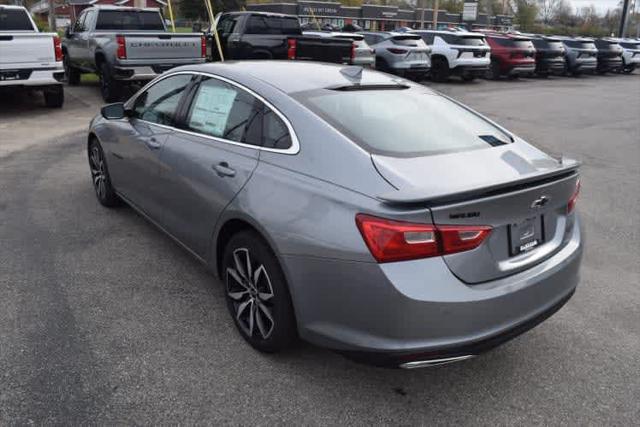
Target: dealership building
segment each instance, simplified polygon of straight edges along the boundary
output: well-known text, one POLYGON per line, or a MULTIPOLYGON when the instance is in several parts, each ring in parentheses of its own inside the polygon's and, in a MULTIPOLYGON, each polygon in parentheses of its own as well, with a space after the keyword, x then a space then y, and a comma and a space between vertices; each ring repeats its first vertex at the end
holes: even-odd
MULTIPOLYGON (((356 7, 343 5, 337 2, 305 1, 276 3, 265 3, 247 4, 246 9, 252 11, 262 11, 297 15, 302 23, 318 21, 321 25, 328 23, 338 27, 351 23, 368 30, 392 30, 399 27, 419 28, 424 21, 424 28, 432 28, 434 10, 418 8, 412 9, 401 9, 396 6, 366 4, 356 7)), ((466 25, 470 28, 489 28, 503 30, 510 29, 513 24, 513 17, 504 15, 490 16, 479 12, 474 21, 463 21, 462 13, 450 13, 445 10, 439 10, 437 22, 439 28, 466 25)))

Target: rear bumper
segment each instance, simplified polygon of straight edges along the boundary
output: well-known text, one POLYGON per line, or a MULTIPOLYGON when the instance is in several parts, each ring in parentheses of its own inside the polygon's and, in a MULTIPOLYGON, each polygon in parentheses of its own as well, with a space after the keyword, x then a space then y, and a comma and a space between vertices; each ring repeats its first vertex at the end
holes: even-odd
POLYGON ((35 89, 35 88, 61 84, 64 78, 64 70, 61 64, 59 65, 61 66, 43 69, 37 69, 23 68, 15 70, 4 69, 0 70, 0 87, 18 87, 22 86, 35 89), (14 77, 17 71, 17 78, 14 77))
POLYGON ((125 81, 144 81, 151 80, 166 71, 179 66, 186 65, 204 63, 205 59, 203 58, 199 60, 190 60, 186 62, 179 62, 163 63, 139 65, 127 64, 118 64, 113 67, 113 76, 116 80, 125 81))
POLYGON ((617 58, 604 58, 598 59, 597 66, 598 71, 612 71, 617 70, 622 68, 623 64, 622 58, 621 57, 617 58))
POLYGON ((577 220, 572 235, 566 246, 552 257, 522 272, 500 279, 476 285, 467 285, 454 276, 441 258, 435 258, 384 264, 332 260, 294 256, 283 256, 283 266, 290 285, 301 337, 313 343, 340 351, 357 360, 383 366, 398 366, 402 363, 462 356, 472 356, 492 348, 528 330, 560 308, 568 299, 578 285, 582 248, 580 231, 577 220))
POLYGON ((482 77, 485 76, 489 68, 490 62, 489 64, 488 60, 486 64, 476 65, 459 65, 452 69, 452 72, 457 75, 482 77))
POLYGON ((509 75, 520 75, 529 74, 535 72, 535 63, 528 65, 520 65, 514 66, 509 69, 507 73, 509 75))
POLYGON ((564 58, 560 57, 558 58, 546 58, 548 59, 543 58, 539 59, 536 63, 536 72, 541 73, 559 73, 564 72, 565 68, 565 62, 564 58))

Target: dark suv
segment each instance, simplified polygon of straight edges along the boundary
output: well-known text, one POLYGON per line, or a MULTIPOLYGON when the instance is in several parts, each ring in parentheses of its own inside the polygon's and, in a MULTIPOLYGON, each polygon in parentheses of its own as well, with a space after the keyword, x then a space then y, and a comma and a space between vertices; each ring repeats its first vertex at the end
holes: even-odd
POLYGON ((535 71, 537 75, 545 77, 551 74, 563 74, 565 71, 565 49, 562 42, 559 38, 541 35, 529 35, 536 50, 535 61, 536 59, 536 64, 535 71))
POLYGON ((536 52, 533 44, 531 38, 519 34, 497 33, 489 32, 485 34, 487 41, 491 48, 491 63, 489 71, 487 74, 488 78, 497 79, 501 76, 517 77, 521 75, 530 75, 534 73, 536 68, 535 59, 536 52))
POLYGON ((595 39, 595 45, 598 50, 597 59, 597 71, 599 74, 603 74, 607 72, 619 72, 623 67, 623 62, 622 58, 623 50, 618 41, 613 39, 605 38, 595 39))

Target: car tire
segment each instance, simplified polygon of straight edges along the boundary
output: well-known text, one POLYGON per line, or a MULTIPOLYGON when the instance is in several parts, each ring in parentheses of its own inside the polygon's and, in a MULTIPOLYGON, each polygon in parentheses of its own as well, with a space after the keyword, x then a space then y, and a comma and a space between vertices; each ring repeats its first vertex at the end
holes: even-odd
POLYGON ((81 79, 81 74, 79 70, 71 65, 70 57, 65 53, 63 61, 64 68, 67 84, 74 86, 79 84, 81 79))
POLYGON ((272 250, 258 234, 252 231, 242 231, 232 237, 225 247, 221 271, 221 275, 225 288, 225 295, 228 309, 241 336, 254 348, 262 352, 271 353, 284 350, 292 346, 297 339, 297 331, 295 317, 290 295, 284 275, 277 259, 272 250))
POLYGON ((448 64, 446 60, 442 58, 437 57, 432 60, 432 65, 431 74, 433 81, 438 82, 446 82, 449 80, 450 70, 448 64))
POLYGON ((100 78, 100 88, 103 99, 106 102, 116 102, 120 100, 122 90, 120 82, 114 79, 107 63, 103 62, 100 67, 99 80, 100 78))
POLYGON ((498 61, 492 60, 489 68, 486 73, 487 79, 493 80, 497 80, 499 79, 501 74, 500 71, 500 66, 498 61))
POLYGON ((43 93, 46 107, 51 108, 61 108, 64 103, 64 90, 62 85, 56 85, 49 88, 44 89, 43 93))
POLYGON ((97 139, 93 138, 89 144, 88 153, 88 157, 91 174, 92 182, 98 201, 104 206, 109 208, 118 206, 123 203, 116 193, 111 183, 104 152, 97 139))

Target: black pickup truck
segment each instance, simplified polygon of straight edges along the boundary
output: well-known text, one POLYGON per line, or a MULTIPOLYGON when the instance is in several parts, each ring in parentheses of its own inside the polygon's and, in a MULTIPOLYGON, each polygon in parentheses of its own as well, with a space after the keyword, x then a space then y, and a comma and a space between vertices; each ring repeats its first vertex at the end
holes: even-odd
MULTIPOLYGON (((225 59, 296 59, 349 64, 355 51, 352 40, 313 36, 303 36, 299 21, 296 16, 273 13, 257 12, 232 12, 222 14, 217 21, 217 30, 225 59)), ((219 56, 215 40, 210 36, 211 55, 213 60, 218 60, 219 56)))

